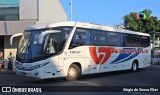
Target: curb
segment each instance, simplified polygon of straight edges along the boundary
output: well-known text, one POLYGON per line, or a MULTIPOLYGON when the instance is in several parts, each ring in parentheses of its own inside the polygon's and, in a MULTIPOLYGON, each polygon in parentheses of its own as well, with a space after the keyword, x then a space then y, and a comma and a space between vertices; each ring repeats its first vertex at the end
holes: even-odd
POLYGON ((1 69, 0 72, 0 74, 4 74, 7 73, 5 74, 10 73, 14 73, 14 71, 5 69, 1 69))
POLYGON ((160 63, 153 63, 155 64, 151 64, 154 65, 160 65, 160 63))

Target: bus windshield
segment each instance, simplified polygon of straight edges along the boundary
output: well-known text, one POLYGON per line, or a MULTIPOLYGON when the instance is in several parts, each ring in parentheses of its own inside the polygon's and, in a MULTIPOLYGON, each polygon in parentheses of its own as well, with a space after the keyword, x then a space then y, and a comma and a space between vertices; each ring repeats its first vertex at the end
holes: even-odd
POLYGON ((16 57, 17 61, 24 62, 33 62, 41 60, 44 60, 46 58, 59 54, 63 49, 65 45, 66 41, 70 34, 72 28, 68 27, 58 27, 56 28, 49 29, 35 30, 25 31, 22 36, 17 50, 17 55, 16 57), (41 33, 46 31, 49 30, 58 30, 62 32, 57 33, 57 32, 46 35, 43 39, 43 42, 41 43, 40 44, 38 40, 41 33))

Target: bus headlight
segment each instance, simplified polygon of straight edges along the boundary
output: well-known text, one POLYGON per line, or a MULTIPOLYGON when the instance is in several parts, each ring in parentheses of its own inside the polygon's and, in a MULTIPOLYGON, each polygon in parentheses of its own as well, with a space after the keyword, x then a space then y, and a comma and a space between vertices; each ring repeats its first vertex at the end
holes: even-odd
POLYGON ((48 64, 50 62, 45 62, 47 63, 37 65, 32 67, 33 70, 36 69, 40 68, 48 64))

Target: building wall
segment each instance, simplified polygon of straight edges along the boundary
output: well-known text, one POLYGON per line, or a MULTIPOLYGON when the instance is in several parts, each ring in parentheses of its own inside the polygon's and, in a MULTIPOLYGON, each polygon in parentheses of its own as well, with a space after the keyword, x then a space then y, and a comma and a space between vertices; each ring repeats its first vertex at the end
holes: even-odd
POLYGON ((11 49, 4 49, 4 59, 5 61, 10 53, 11 51, 12 53, 12 54, 15 58, 16 56, 17 49, 15 48, 11 49))
POLYGON ((0 38, 4 38, 2 39, 3 41, 2 40, 3 44, 3 46, 1 42, 1 46, 2 48, 0 50, 0 52, 4 53, 3 54, 3 58, 6 59, 7 59, 7 57, 11 51, 13 55, 16 56, 16 53, 19 42, 21 37, 18 37, 14 38, 12 47, 10 44, 10 39, 11 35, 6 35, 4 36, 0 36, 0 38))
POLYGON ((36 24, 36 21, 34 20, 24 20, 20 21, 0 21, 0 35, 12 35, 17 33, 21 33, 24 32, 24 31, 27 26, 36 24))
POLYGON ((49 23, 54 22, 65 21, 67 20, 67 16, 59 1, 60 0, 20 0, 19 5, 19 7, 0 7, 0 35, 12 35, 18 33, 22 33, 25 29, 28 26, 41 23, 49 23), (19 15, 19 16, 16 15, 20 14, 19 15), (5 20, 8 19, 7 21, 5 20), (20 19, 17 19, 18 18, 20 19), (13 20, 15 21, 12 21, 13 20))
POLYGON ((20 20, 23 20, 32 19, 36 20, 36 24, 43 23, 48 23, 61 21, 65 21, 67 20, 67 16, 59 1, 60 0, 20 0, 20 20))
POLYGON ((20 40, 20 37, 17 37, 13 39, 13 44, 11 47, 10 43, 10 39, 11 35, 18 33, 20 33, 24 32, 25 28, 28 26, 36 24, 36 21, 34 20, 26 20, 22 21, 0 21, 0 52, 4 53, 3 54, 3 57, 5 60, 11 51, 13 55, 16 56, 17 47, 20 40))
POLYGON ((36 23, 48 23, 62 21, 67 21, 67 17, 65 12, 59 1, 60 0, 39 0, 39 5, 38 12, 39 10, 38 14, 39 18, 37 19, 40 20, 36 23))
POLYGON ((19 2, 19 6, 9 7, 0 7, 0 52, 3 52, 4 58, 5 60, 11 51, 15 57, 16 53, 16 49, 18 45, 20 37, 13 40, 14 41, 12 46, 10 46, 10 39, 11 35, 24 32, 25 28, 28 26, 41 23, 48 23, 61 21, 65 21, 67 20, 67 16, 59 1, 60 0, 20 0, 19 2))
POLYGON ((2 35, 0 35, 0 51, 4 56, 4 36, 2 35))
POLYGON ((19 3, 20 11, 19 9, 20 15, 19 13, 20 19, 21 20, 25 20, 29 19, 30 20, 31 19, 38 20, 37 17, 38 19, 38 14, 37 16, 38 12, 37 10, 38 8, 38 2, 37 4, 38 0, 20 0, 20 5, 19 3))

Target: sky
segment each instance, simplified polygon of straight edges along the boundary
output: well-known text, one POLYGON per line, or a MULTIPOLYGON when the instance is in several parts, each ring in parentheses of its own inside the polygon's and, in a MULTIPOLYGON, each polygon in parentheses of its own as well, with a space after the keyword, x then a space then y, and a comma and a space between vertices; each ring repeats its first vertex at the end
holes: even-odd
MULTIPOLYGON (((123 19, 122 19, 124 15, 128 14, 131 12, 140 12, 145 9, 149 9, 152 10, 152 16, 157 16, 160 20, 160 0, 72 0, 73 8, 73 21, 87 22, 99 24, 108 25, 113 26, 118 24, 123 23, 123 19)), ((60 1, 68 16, 68 20, 70 20, 70 8, 69 4, 70 0, 60 0, 60 1)))
MULTIPOLYGON (((137 13, 143 10, 144 9, 148 9, 152 10, 152 16, 157 16, 160 20, 160 0, 72 0, 73 8, 73 21, 88 22, 98 24, 108 25, 113 26, 118 24, 123 23, 123 19, 122 19, 124 15, 128 14, 131 12, 137 12, 137 13)), ((68 17, 68 20, 70 20, 70 8, 69 4, 70 0, 59 0, 61 3, 68 17)), ((7 4, 15 5, 18 4, 19 0, 0 0, 0 6, 7 4)))

